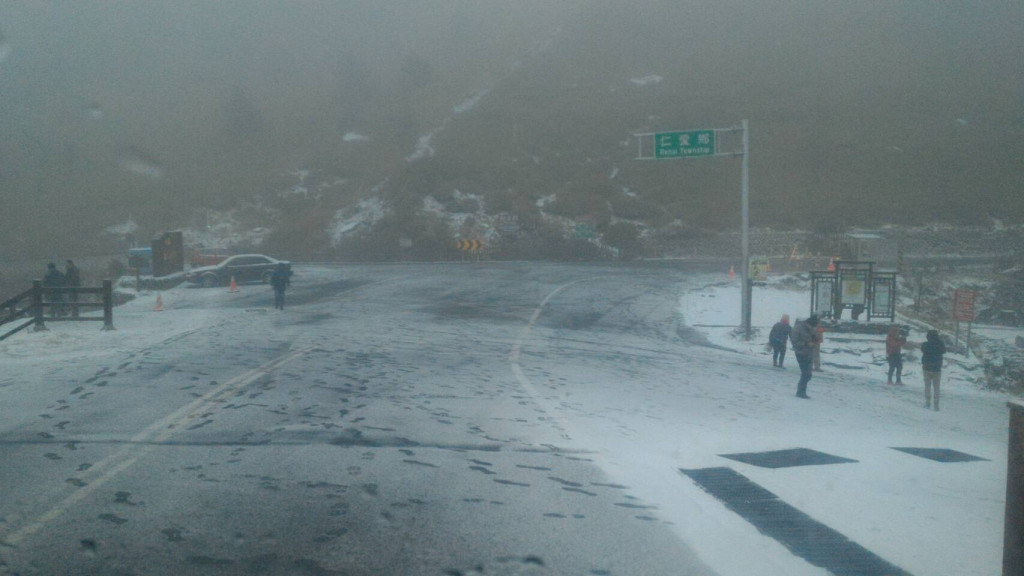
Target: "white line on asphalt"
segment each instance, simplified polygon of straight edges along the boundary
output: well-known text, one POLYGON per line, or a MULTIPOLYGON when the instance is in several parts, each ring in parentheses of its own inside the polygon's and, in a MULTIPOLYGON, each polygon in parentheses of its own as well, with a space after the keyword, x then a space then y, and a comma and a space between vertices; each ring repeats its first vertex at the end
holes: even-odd
MULTIPOLYGON (((543 407, 542 399, 539 393, 522 370, 519 362, 522 344, 527 338, 547 303, 560 292, 573 285, 589 279, 581 279, 560 286, 548 294, 534 311, 528 323, 523 329, 510 350, 509 359, 512 371, 516 379, 520 384, 530 395, 539 406, 543 407)), ((543 410, 551 415, 552 423, 566 440, 572 440, 570 436, 563 425, 557 420, 557 416, 553 411, 543 410)))

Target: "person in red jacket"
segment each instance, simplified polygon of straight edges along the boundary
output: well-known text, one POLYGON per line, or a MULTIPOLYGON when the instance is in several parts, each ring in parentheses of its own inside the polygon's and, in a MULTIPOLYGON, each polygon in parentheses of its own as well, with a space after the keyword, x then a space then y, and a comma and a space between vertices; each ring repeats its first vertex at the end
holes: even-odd
POLYGON ((903 364, 902 359, 902 348, 906 343, 906 339, 901 333, 901 329, 898 325, 894 325, 889 328, 886 340, 886 355, 889 366, 887 384, 892 386, 893 382, 892 378, 895 371, 896 376, 896 380, 895 384, 902 385, 901 377, 903 364))

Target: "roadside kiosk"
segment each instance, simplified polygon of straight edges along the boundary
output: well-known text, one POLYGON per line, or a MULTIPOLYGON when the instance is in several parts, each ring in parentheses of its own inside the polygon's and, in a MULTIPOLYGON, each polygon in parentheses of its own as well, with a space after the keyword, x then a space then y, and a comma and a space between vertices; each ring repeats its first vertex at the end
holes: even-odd
POLYGON ((887 319, 890 323, 895 321, 896 283, 896 272, 875 270, 873 261, 850 261, 834 260, 834 270, 811 272, 812 289, 811 294, 811 314, 816 314, 819 318, 842 319, 843 310, 850 309, 855 319, 859 319, 860 313, 866 313, 866 319, 869 323, 873 318, 887 319))

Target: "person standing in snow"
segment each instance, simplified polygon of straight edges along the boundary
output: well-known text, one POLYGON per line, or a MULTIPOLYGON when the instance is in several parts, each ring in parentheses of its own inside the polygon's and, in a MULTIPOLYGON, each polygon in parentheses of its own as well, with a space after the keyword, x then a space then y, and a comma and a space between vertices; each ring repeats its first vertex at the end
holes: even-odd
POLYGON ((812 315, 805 320, 798 322, 790 334, 793 350, 801 370, 801 374, 798 384, 796 396, 805 399, 810 398, 806 393, 807 385, 812 377, 812 362, 815 334, 819 321, 816 315, 812 315))
POLYGON ((888 331, 886 341, 886 355, 889 367, 888 372, 887 385, 893 385, 893 378, 894 371, 896 375, 896 380, 895 384, 902 385, 901 377, 903 364, 902 357, 902 348, 906 343, 906 339, 902 336, 900 327, 896 325, 892 325, 888 331))
POLYGON ((815 330, 815 335, 812 359, 813 367, 813 371, 821 371, 821 346, 823 342, 823 335, 825 331, 824 325, 820 322, 819 323, 815 330))
POLYGON ((783 364, 786 353, 786 343, 789 338, 792 328, 790 325, 790 319, 787 314, 783 314, 780 321, 774 325, 769 335, 769 344, 773 352, 773 366, 783 369, 783 364))
POLYGON ((47 272, 44 277, 42 283, 43 287, 48 289, 46 292, 47 297, 51 304, 50 313, 51 318, 59 314, 63 316, 63 294, 62 290, 66 284, 66 280, 65 275, 58 270, 55 264, 51 262, 47 266, 47 272))
POLYGON ((275 305, 275 309, 284 310, 285 292, 290 283, 291 271, 286 264, 281 262, 271 275, 270 282, 274 291, 275 305))
POLYGON ((922 366, 925 384, 925 408, 932 408, 939 412, 939 405, 941 370, 946 347, 936 330, 929 330, 926 335, 926 341, 921 345, 922 359, 922 366), (934 405, 932 401, 932 388, 934 384, 934 405))
MULTIPOLYGON (((73 261, 69 259, 66 260, 65 281, 66 286, 70 288, 79 288, 81 285, 80 271, 73 261)), ((71 303, 71 315, 76 318, 79 316, 78 301, 78 295, 77 291, 73 291, 68 294, 68 299, 71 303)))

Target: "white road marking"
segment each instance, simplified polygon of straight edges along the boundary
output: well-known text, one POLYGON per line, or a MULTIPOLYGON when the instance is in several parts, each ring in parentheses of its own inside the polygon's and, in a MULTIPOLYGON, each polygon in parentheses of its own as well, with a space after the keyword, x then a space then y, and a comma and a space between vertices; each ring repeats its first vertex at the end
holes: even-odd
POLYGON ((558 429, 564 439, 571 440, 571 436, 554 411, 547 408, 540 394, 523 371, 519 363, 522 345, 529 335, 547 303, 560 292, 573 285, 586 281, 581 279, 560 286, 548 294, 534 311, 530 319, 514 343, 509 354, 509 360, 513 374, 519 383, 533 399, 538 406, 550 415, 552 424, 558 429))

